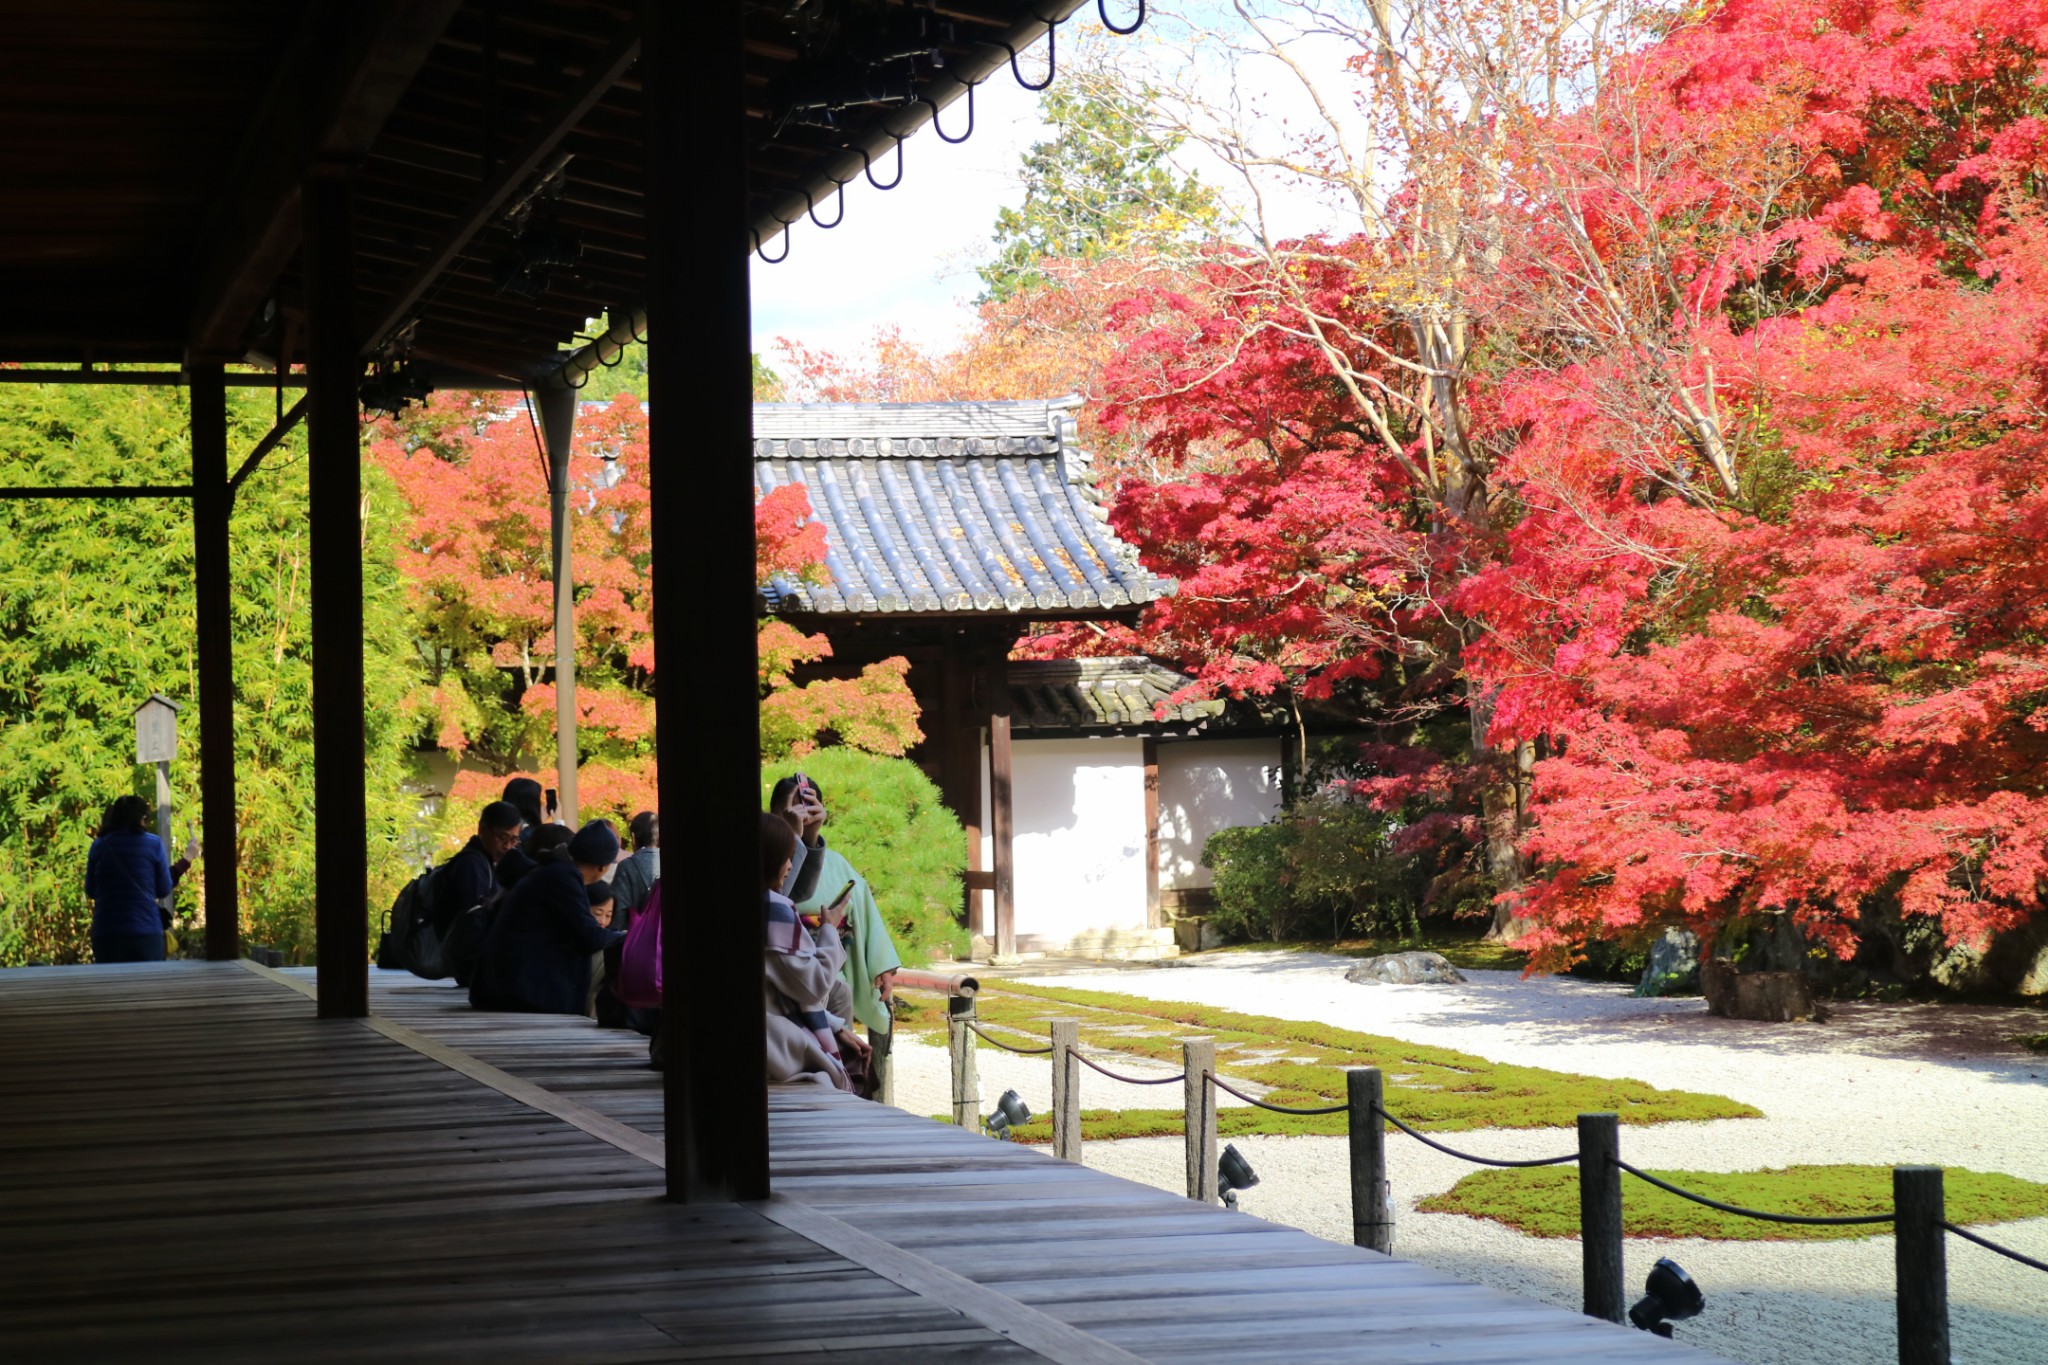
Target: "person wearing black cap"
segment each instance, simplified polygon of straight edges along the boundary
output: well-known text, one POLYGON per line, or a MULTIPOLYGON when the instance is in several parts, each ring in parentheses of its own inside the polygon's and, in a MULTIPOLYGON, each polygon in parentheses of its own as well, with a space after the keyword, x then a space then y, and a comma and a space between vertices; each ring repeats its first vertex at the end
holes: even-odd
POLYGON ((478 1009, 577 1015, 589 1012, 595 977, 603 951, 624 936, 601 925, 593 914, 588 885, 601 879, 619 856, 618 834, 604 821, 592 821, 560 847, 552 847, 554 840, 536 840, 538 864, 508 895, 489 930, 470 985, 470 1002, 478 1009))

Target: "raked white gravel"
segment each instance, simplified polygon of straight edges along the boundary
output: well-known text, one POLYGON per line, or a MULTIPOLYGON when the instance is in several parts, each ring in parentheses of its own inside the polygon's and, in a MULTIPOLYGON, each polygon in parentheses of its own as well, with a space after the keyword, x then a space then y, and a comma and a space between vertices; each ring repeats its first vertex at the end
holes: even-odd
MULTIPOLYGON (((2040 1011, 1950 1006, 1845 1005, 1827 1025, 1769 1025, 1710 1018, 1698 999, 1638 1000, 1616 985, 1473 971, 1466 986, 1355 985, 1342 980, 1350 959, 1315 954, 1230 952, 1167 968, 1042 978, 1049 984, 1192 1002, 1400 1037, 1518 1063, 1728 1095, 1762 1109, 1766 1118, 1623 1128, 1623 1155, 1640 1166, 1736 1171, 1802 1163, 1933 1163, 2048 1180, 2048 1059, 2015 1046, 2012 1035, 2048 1027, 2040 1011)), ((1677 1259, 1706 1290, 1707 1311, 1678 1328, 1679 1339, 1754 1365, 1871 1365, 1894 1360, 1892 1240, 1886 1236, 1835 1243, 1630 1241, 1627 1273, 1633 1290, 1660 1254, 1677 1259)), ((1488 1221, 1415 1211, 1413 1204, 1476 1169, 1393 1133, 1388 1158, 1398 1213, 1395 1254, 1550 1303, 1578 1306, 1578 1242, 1532 1238, 1488 1221)), ((1954 1359, 1957 1365, 2048 1365, 2048 1277, 1950 1237, 1948 1250, 1954 1359)), ((1345 1144, 1338 1138, 1238 1139, 1262 1183, 1242 1196, 1245 1211, 1340 1241, 1350 1240, 1345 1144)), ((1174 1138, 1089 1144, 1085 1164, 1173 1191, 1184 1185, 1181 1139, 1174 1138)), ((945 1050, 904 1040, 897 1049, 897 1103, 916 1114, 944 1114, 951 1103, 945 1050)), ((1006 1088, 1016 1088, 1036 1111, 1050 1103, 1048 1061, 981 1050, 978 1060, 984 1109, 1006 1088)), ((1453 1144, 1487 1156, 1528 1157, 1570 1149, 1568 1130, 1492 1130, 1448 1136, 1453 1144)), ((1121 1086, 1083 1070, 1081 1091, 1089 1107, 1178 1107, 1178 1088, 1121 1086)), ((1982 1230, 2036 1259, 2048 1259, 2048 1217, 1982 1230)), ((1169 1075, 1171 1069, 1135 1057, 1103 1060, 1129 1074, 1169 1075)))

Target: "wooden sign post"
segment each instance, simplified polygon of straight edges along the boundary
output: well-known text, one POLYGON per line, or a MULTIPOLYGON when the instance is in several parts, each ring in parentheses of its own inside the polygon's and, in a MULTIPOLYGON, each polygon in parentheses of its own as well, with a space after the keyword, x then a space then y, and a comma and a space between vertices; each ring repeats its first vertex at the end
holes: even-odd
MULTIPOLYGON (((154 764, 156 775, 157 832, 168 856, 172 846, 172 800, 168 769, 176 754, 176 720, 180 708, 177 703, 157 692, 146 699, 135 711, 137 764, 154 764)), ((162 903, 168 908, 172 897, 166 897, 162 903)))

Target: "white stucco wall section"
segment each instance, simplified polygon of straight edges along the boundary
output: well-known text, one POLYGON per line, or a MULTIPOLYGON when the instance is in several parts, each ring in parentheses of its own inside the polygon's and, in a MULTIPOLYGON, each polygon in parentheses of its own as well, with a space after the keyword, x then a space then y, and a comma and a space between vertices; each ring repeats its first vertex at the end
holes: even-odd
POLYGON ((1075 940, 1107 932, 1141 930, 1146 926, 1144 779, 1142 740, 1106 739, 1018 740, 1013 743, 1013 831, 1015 930, 1022 948, 1058 951, 1075 940))
POLYGON ((1267 823, 1279 811, 1281 750, 1279 738, 1262 739, 1161 741, 1158 746, 1160 886, 1165 890, 1189 890, 1211 886, 1213 874, 1199 863, 1203 845, 1210 835, 1223 828, 1267 823))

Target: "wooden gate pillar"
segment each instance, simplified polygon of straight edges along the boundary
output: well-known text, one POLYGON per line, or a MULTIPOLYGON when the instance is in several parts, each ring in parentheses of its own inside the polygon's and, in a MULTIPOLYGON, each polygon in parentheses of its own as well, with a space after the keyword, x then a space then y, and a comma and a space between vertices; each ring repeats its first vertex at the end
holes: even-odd
POLYGON ((188 377, 192 468, 198 695, 200 734, 203 874, 206 906, 206 953, 209 960, 232 960, 239 956, 238 854, 229 518, 232 498, 227 485, 226 396, 222 366, 216 362, 191 365, 188 377))

